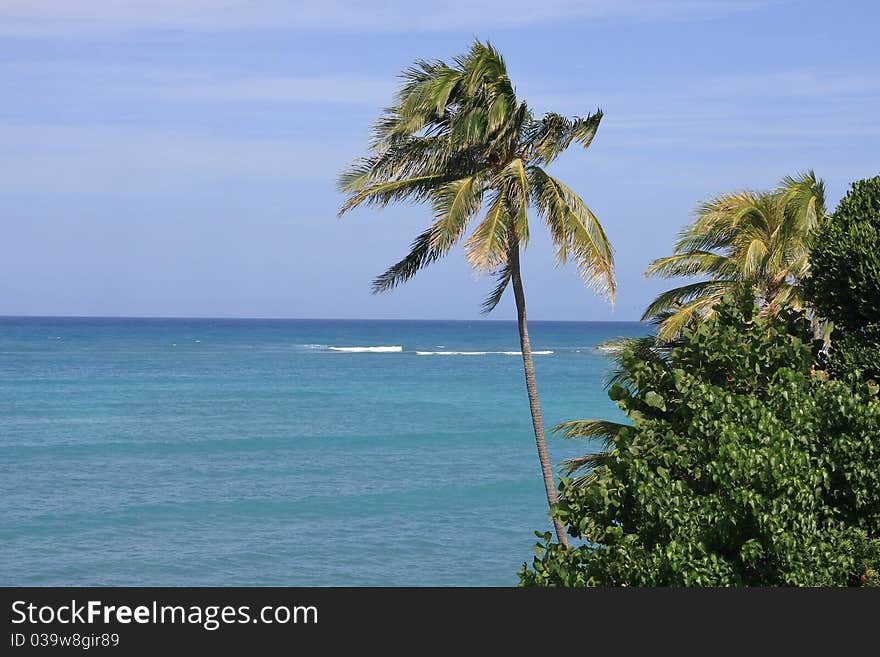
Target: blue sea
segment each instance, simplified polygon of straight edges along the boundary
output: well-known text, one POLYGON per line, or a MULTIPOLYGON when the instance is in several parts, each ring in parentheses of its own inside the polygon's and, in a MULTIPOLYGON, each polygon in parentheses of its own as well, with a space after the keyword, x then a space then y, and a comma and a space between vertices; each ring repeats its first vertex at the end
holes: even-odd
MULTIPOLYGON (((531 426, 515 322, 24 318, 0 318, 0 585, 272 585, 299 586, 382 585, 515 585, 519 566, 533 557, 534 531, 550 528, 531 426)), ((548 426, 572 418, 622 418, 602 386, 610 364, 594 348, 609 338, 647 334, 638 323, 530 323, 539 388, 548 426)), ((550 437, 554 462, 594 449, 594 444, 550 437)))

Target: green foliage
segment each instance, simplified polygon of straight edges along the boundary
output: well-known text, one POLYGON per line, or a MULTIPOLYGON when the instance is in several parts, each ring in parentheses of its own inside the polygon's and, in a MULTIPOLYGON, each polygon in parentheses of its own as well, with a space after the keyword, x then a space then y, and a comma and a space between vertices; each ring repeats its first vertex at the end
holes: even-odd
POLYGON ((811 254, 811 276, 804 284, 806 297, 815 305, 822 316, 832 321, 835 327, 830 355, 831 368, 835 375, 843 377, 852 374, 862 374, 869 377, 880 377, 880 176, 853 183, 849 192, 841 201, 830 220, 826 222, 813 240, 811 254))
POLYGON ((844 379, 852 378, 875 382, 880 380, 880 323, 873 323, 858 331, 851 331, 835 330, 832 336, 833 340, 829 349, 828 364, 830 370, 836 377, 844 379))
POLYGON ((612 451, 594 467, 586 486, 563 478, 555 514, 583 544, 573 550, 550 543, 550 535, 542 535, 531 568, 524 564, 520 574, 522 585, 699 586, 832 586, 877 583, 880 564, 880 406, 866 385, 856 389, 844 383, 811 376, 812 355, 806 318, 790 312, 780 317, 757 317, 754 301, 746 296, 736 302, 728 298, 709 321, 683 332, 680 342, 666 354, 645 359, 637 347, 618 355, 626 373, 608 390, 633 423, 614 431, 612 451))
POLYGON ((695 220, 680 233, 673 255, 657 259, 650 264, 646 274, 665 278, 702 276, 705 280, 686 284, 663 293, 650 304, 642 318, 657 325, 659 337, 664 340, 674 339, 684 327, 710 317, 714 307, 724 296, 746 290, 754 293, 763 314, 776 314, 784 310, 801 308, 800 282, 809 269, 807 238, 825 221, 824 183, 811 170, 797 177, 786 177, 776 190, 768 192, 742 192, 722 194, 697 208, 695 220))

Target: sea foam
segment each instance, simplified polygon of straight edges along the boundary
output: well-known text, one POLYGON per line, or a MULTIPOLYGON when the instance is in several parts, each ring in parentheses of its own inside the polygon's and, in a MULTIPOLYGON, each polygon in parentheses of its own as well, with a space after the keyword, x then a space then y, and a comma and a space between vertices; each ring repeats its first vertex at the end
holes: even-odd
MULTIPOLYGON (((523 354, 519 351, 416 351, 415 354, 423 356, 429 355, 452 356, 468 356, 491 355, 511 355, 520 356, 523 354)), ((549 355, 555 353, 550 350, 532 351, 532 355, 549 355)))
POLYGON ((331 351, 353 353, 360 353, 364 352, 377 353, 398 353, 403 351, 403 347, 399 345, 393 345, 391 346, 379 346, 357 347, 338 347, 332 346, 328 348, 331 351))

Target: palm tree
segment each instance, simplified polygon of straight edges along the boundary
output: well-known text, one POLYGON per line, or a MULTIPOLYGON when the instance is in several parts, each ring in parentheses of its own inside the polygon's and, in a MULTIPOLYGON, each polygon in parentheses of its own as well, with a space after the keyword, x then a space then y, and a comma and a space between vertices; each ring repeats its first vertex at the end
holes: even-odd
POLYGON ((695 220, 681 232, 673 255, 654 260, 645 273, 665 278, 707 276, 706 280, 687 284, 662 293, 647 308, 641 320, 650 320, 658 326, 658 339, 663 340, 674 338, 685 326, 711 316, 713 307, 726 295, 751 286, 762 314, 774 314, 785 308, 802 309, 800 282, 809 272, 808 238, 826 217, 824 201, 824 184, 811 170, 795 178, 787 176, 776 190, 764 193, 742 192, 721 195, 700 206, 695 220))
MULTIPOLYGON (((519 252, 527 246, 530 235, 528 210, 531 206, 546 223, 556 248, 559 264, 573 258, 586 282, 613 300, 615 290, 612 249, 598 219, 574 191, 544 169, 574 141, 588 148, 603 116, 600 110, 583 118, 567 118, 551 112, 537 119, 524 101, 518 101, 502 56, 489 44, 476 41, 467 54, 456 57, 450 65, 442 61, 418 61, 402 74, 403 82, 392 107, 386 109, 374 127, 370 154, 356 162, 340 179, 340 189, 348 195, 339 215, 363 204, 386 205, 394 201, 430 202, 434 222, 414 239, 408 254, 373 281, 373 292, 388 291, 449 252, 459 242, 485 202, 486 210, 463 244, 466 257, 477 272, 494 272, 498 283, 482 307, 488 313, 499 303, 506 288, 513 284, 525 377, 535 437, 548 503, 556 504, 557 492, 546 441, 531 352, 519 252)), ((564 527, 554 519, 558 542, 569 545, 564 527)))
MULTIPOLYGON (((628 360, 665 364, 671 351, 678 345, 681 330, 711 316, 715 305, 726 295, 750 287, 762 314, 775 314, 784 309, 802 309, 800 283, 809 271, 809 237, 827 216, 824 203, 824 183, 810 170, 796 178, 787 176, 775 190, 765 193, 743 192, 719 196, 698 208, 696 220, 681 232, 674 255, 652 261, 646 273, 664 277, 705 275, 710 279, 675 288, 658 296, 641 317, 659 326, 657 336, 612 340, 600 346, 616 365, 606 383, 633 389, 637 386, 623 363, 628 360)), ((566 460, 562 465, 562 474, 571 477, 571 487, 587 486, 595 480, 597 471, 611 459, 618 432, 628 425, 604 420, 572 420, 552 428, 567 438, 584 438, 602 441, 602 450, 566 460)), ((819 337, 817 318, 813 315, 814 337, 819 337)))

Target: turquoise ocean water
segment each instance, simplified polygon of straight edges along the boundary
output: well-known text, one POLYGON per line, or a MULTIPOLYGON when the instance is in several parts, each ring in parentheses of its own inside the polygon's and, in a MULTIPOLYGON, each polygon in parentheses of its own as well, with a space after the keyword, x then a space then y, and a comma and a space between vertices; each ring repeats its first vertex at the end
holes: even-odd
MULTIPOLYGON (((0 318, 0 585, 513 585, 521 562, 532 559, 533 530, 549 528, 524 385, 515 322, 0 318)), ((574 418, 623 417, 602 388, 608 364, 594 346, 612 337, 646 334, 639 323, 530 323, 538 379, 547 425, 574 418)), ((589 443, 550 438, 553 461, 589 451, 589 443)))

